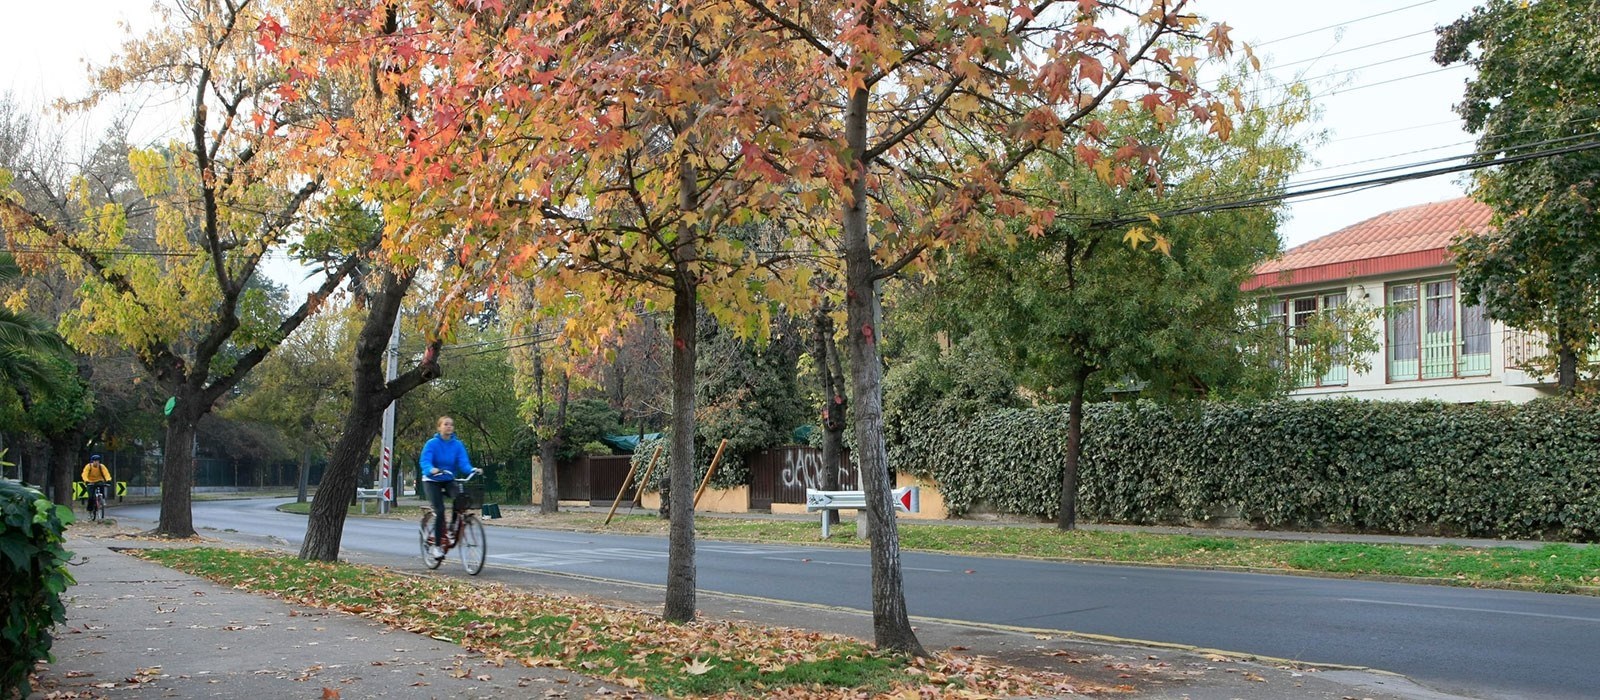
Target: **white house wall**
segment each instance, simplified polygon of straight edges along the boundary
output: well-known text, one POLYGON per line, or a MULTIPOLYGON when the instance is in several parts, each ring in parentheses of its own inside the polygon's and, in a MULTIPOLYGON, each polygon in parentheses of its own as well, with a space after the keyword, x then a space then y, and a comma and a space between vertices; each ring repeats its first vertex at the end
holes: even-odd
MULTIPOLYGON (((1365 372, 1350 367, 1347 385, 1304 388, 1290 393, 1291 398, 1302 399, 1345 397, 1380 400, 1434 400, 1456 403, 1466 403, 1490 401, 1520 403, 1553 394, 1553 387, 1516 386, 1506 382, 1526 383, 1526 374, 1513 370, 1508 378, 1505 366, 1506 325, 1491 319, 1490 328, 1491 362, 1489 376, 1413 380, 1390 382, 1387 377, 1387 356, 1386 317, 1380 313, 1369 329, 1378 341, 1380 351, 1366 358, 1370 366, 1365 372)), ((1377 308, 1384 304, 1386 283, 1433 279, 1453 275, 1453 268, 1439 268, 1434 270, 1412 271, 1404 274, 1348 281, 1347 285, 1315 285, 1271 290, 1273 295, 1284 298, 1344 291, 1349 304, 1361 302, 1377 308)))

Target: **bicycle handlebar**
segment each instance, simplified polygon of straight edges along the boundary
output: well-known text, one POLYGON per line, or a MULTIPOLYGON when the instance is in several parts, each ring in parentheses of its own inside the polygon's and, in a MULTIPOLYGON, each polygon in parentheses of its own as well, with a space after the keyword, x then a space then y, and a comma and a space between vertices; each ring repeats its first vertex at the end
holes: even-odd
MULTIPOLYGON (((479 468, 475 468, 473 472, 467 476, 453 479, 453 481, 460 482, 465 482, 471 480, 484 472, 484 469, 479 468)), ((429 481, 424 474, 422 481, 429 481)), ((437 483, 445 483, 443 482, 434 482, 437 483)))

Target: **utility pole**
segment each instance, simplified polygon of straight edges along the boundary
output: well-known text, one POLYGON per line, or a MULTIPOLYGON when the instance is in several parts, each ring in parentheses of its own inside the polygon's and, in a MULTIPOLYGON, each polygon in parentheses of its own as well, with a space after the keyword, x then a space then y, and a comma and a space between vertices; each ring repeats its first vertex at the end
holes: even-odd
MULTIPOLYGON (((394 470, 392 464, 396 414, 396 402, 392 401, 384 410, 382 429, 382 455, 377 487, 381 490, 380 513, 389 513, 392 504, 396 503, 394 470)), ((386 383, 392 383, 398 374, 398 360, 400 337, 400 320, 397 315, 386 352, 386 383)))

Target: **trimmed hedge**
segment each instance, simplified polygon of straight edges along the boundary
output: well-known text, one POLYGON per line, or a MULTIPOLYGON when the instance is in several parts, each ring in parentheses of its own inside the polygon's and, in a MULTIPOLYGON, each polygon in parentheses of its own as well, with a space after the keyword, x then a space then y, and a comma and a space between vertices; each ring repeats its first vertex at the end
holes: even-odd
MULTIPOLYGON (((1271 528, 1327 528, 1487 537, 1600 540, 1600 410, 1581 402, 1546 400, 1522 405, 1332 400, 1234 404, 1100 404, 1086 407, 1079 513, 1087 520, 1144 524, 1206 520, 1223 515, 1271 528)), ((915 450, 902 450, 903 466, 940 484, 953 514, 979 507, 1016 514, 1055 518, 1066 435, 1065 406, 993 412, 919 441, 915 450)))
POLYGON ((28 676, 37 660, 54 660, 49 652, 53 642, 51 627, 65 620, 65 608, 59 596, 75 581, 66 568, 72 554, 63 548, 65 527, 74 520, 69 508, 53 504, 38 491, 11 480, 0 479, 0 515, 5 527, 0 536, 0 588, 6 599, 6 617, 0 631, 0 697, 27 696, 31 690, 28 676))

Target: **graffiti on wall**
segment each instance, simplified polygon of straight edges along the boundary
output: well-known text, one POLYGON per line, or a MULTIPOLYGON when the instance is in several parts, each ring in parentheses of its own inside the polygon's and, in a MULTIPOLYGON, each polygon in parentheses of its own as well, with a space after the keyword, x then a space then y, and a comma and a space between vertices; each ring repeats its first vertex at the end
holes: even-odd
MULTIPOLYGON (((822 489, 825 465, 820 450, 810 449, 788 449, 784 455, 784 466, 779 475, 779 482, 782 488, 802 490, 807 489, 822 489)), ((839 488, 851 488, 855 481, 851 470, 847 467, 840 472, 838 480, 839 488)))

